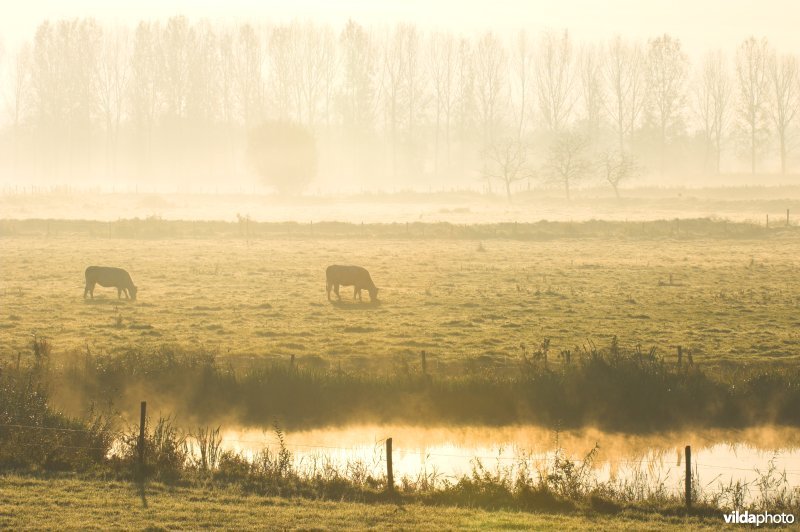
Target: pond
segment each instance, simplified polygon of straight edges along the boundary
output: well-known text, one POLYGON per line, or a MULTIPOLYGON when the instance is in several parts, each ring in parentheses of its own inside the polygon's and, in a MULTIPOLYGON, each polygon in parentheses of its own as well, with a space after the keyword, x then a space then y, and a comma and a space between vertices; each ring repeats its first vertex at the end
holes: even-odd
MULTIPOLYGON (((424 477, 437 482, 453 481, 481 467, 490 473, 503 472, 515 474, 525 467, 532 476, 553 467, 557 456, 584 467, 593 482, 612 481, 629 489, 641 489, 645 486, 668 494, 679 495, 683 493, 685 467, 684 448, 690 444, 695 488, 706 494, 717 492, 737 481, 746 485, 747 498, 751 498, 778 487, 796 489, 800 484, 800 428, 770 426, 742 429, 680 431, 643 435, 607 432, 595 429, 557 431, 533 426, 486 427, 421 427, 386 425, 361 425, 284 433, 285 445, 292 452, 297 468, 308 470, 326 463, 342 470, 356 465, 376 477, 384 477, 386 469, 385 439, 391 437, 393 444, 393 471, 398 483, 405 477, 414 481, 424 477), (763 483, 768 474, 773 481, 769 484, 763 483)), ((223 448, 250 455, 266 447, 273 451, 280 446, 273 430, 240 429, 224 431, 221 435, 223 448)))

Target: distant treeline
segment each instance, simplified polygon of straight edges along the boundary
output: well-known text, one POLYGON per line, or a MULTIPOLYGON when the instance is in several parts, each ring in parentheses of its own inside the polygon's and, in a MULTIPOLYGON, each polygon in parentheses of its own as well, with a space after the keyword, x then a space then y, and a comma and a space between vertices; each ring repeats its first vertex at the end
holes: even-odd
POLYGON ((788 233, 795 234, 797 227, 779 219, 774 221, 769 228, 760 224, 703 218, 648 221, 613 221, 593 220, 581 222, 545 221, 522 223, 455 224, 446 222, 432 223, 378 223, 360 224, 340 222, 257 222, 241 216, 237 222, 167 220, 156 217, 113 220, 112 221, 31 219, 25 220, 0 220, 0 236, 38 236, 53 237, 84 236, 100 238, 123 238, 146 239, 193 238, 268 239, 277 238, 387 238, 488 240, 493 239, 542 240, 565 238, 701 238, 705 237, 726 238, 758 238, 788 233))
POLYGON ((263 123, 295 124, 313 135, 324 182, 377 188, 480 183, 510 192, 533 181, 558 183, 568 197, 571 188, 593 180, 613 188, 644 173, 668 179, 671 174, 711 174, 735 170, 789 172, 798 168, 791 152, 796 133, 799 98, 797 57, 775 50, 765 38, 748 37, 727 54, 715 50, 691 63, 679 39, 664 33, 641 42, 619 36, 603 42, 579 42, 568 32, 457 35, 423 31, 411 24, 399 24, 383 32, 351 21, 341 27, 299 22, 271 26, 267 20, 228 26, 176 16, 163 21, 145 19, 132 28, 105 28, 93 19, 43 21, 27 43, 7 54, 0 81, 9 109, 0 122, 0 166, 20 177, 32 176, 51 182, 125 182, 229 183, 251 173, 245 155, 249 135, 263 123))

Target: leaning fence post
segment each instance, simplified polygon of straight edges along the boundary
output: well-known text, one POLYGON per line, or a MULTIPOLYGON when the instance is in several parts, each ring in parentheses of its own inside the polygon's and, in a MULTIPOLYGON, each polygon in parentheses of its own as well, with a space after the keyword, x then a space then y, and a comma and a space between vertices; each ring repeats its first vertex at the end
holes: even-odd
POLYGON ((386 443, 386 452, 387 474, 387 489, 389 493, 393 493, 394 489, 393 464, 392 466, 392 438, 387 438, 386 443))
POLYGON ((685 448, 685 501, 687 509, 690 509, 692 504, 692 491, 691 468, 691 446, 687 445, 685 448))
POLYGON ((145 446, 145 434, 146 412, 146 408, 147 404, 146 401, 142 401, 140 407, 140 426, 138 444, 138 449, 139 471, 142 477, 144 474, 145 446))
POLYGON ((423 375, 427 374, 426 352, 427 351, 423 350, 422 350, 420 354, 421 360, 421 368, 423 375))

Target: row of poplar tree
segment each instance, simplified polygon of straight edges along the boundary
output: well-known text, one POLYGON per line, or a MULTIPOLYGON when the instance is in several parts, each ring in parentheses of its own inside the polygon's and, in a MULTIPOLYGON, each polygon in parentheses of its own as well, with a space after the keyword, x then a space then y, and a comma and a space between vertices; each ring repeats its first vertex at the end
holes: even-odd
POLYGON ((437 186, 499 186, 506 193, 539 181, 561 185, 566 193, 583 183, 603 182, 616 189, 623 182, 645 174, 667 181, 676 173, 713 175, 733 171, 790 173, 800 90, 796 56, 775 51, 765 38, 746 38, 731 51, 711 51, 691 62, 679 39, 665 34, 638 43, 619 35, 605 42, 577 42, 568 31, 502 34, 490 32, 468 35, 423 31, 410 24, 372 29, 351 21, 340 27, 303 22, 225 27, 180 16, 163 21, 143 21, 134 27, 104 27, 91 18, 42 22, 29 42, 4 54, 1 82, 7 110, 0 131, 0 165, 19 173, 52 179, 116 179, 160 182, 167 176, 179 183, 226 181, 254 173, 246 157, 249 132, 266 124, 290 124, 310 132, 319 161, 315 173, 284 184, 278 179, 270 181, 286 191, 307 189, 315 180, 371 188, 437 186))

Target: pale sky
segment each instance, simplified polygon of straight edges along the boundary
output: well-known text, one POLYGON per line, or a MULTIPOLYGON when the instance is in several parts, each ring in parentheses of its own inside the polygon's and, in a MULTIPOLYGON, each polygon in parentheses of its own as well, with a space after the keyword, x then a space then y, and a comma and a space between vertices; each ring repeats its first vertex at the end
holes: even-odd
POLYGON ((800 0, 540 0, 416 0, 394 1, 364 0, 24 0, 0 0, 0 38, 8 48, 14 48, 23 39, 30 39, 37 25, 44 19, 91 16, 106 24, 131 26, 140 19, 164 18, 181 13, 193 19, 206 18, 229 24, 243 20, 280 22, 298 19, 332 23, 338 27, 350 17, 364 24, 379 26, 396 22, 413 22, 427 29, 445 29, 468 33, 486 29, 509 31, 525 28, 534 33, 544 29, 569 29, 578 41, 597 41, 618 33, 624 36, 643 39, 666 32, 679 37, 689 53, 693 55, 715 48, 731 50, 748 35, 765 36, 780 51, 800 53, 800 0))

